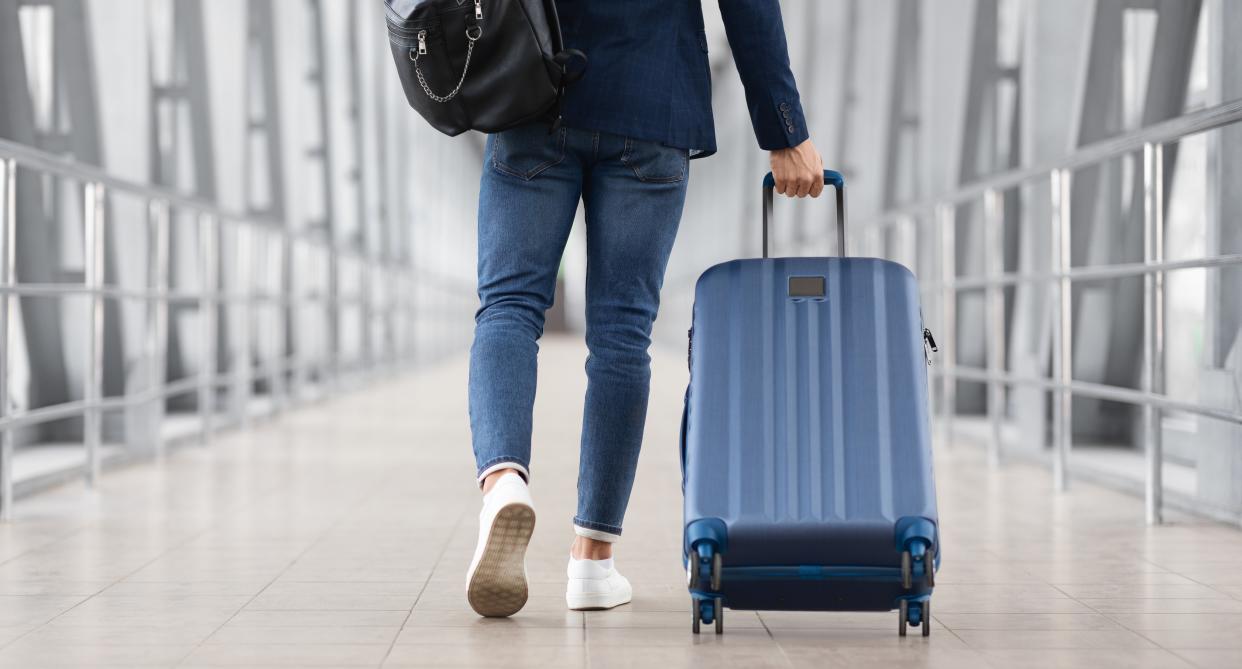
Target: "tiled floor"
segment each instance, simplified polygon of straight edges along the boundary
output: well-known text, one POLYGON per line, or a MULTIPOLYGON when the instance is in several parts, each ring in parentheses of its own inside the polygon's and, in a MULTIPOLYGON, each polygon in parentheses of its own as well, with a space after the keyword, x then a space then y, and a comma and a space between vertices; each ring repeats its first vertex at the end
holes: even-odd
POLYGON ((463 577, 474 542, 477 505, 466 419, 464 357, 414 377, 303 410, 245 433, 222 437, 209 448, 181 451, 162 466, 140 466, 107 474, 97 493, 72 485, 19 502, 16 523, 0 526, 0 666, 296 666, 711 667, 1144 667, 1242 667, 1242 531, 1184 518, 1157 529, 1144 528, 1138 500, 1083 485, 1063 496, 1050 496, 1046 471, 1016 464, 989 474, 972 447, 940 452, 937 464, 945 548, 931 639, 896 636, 896 614, 726 613, 727 635, 693 637, 679 560, 680 497, 675 436, 685 375, 682 355, 657 351, 648 440, 618 562, 637 586, 634 604, 615 611, 581 614, 563 609, 563 571, 572 514, 584 350, 575 342, 546 341, 538 406, 534 490, 540 516, 529 559, 534 593, 525 611, 509 620, 480 620, 465 606, 463 577))

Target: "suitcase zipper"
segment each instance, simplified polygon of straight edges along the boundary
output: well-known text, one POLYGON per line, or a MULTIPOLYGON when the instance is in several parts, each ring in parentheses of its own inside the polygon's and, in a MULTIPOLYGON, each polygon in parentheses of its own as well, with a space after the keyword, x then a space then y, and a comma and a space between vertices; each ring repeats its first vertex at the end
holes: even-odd
POLYGON ((929 366, 932 364, 931 353, 938 353, 939 350, 935 340, 930 330, 926 326, 923 330, 923 334, 925 358, 929 366))

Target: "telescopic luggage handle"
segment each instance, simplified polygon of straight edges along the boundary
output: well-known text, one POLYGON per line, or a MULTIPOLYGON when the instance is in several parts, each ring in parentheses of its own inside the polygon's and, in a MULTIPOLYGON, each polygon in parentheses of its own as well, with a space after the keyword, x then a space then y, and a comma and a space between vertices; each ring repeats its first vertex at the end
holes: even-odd
MULTIPOLYGON (((845 235, 845 221, 846 217, 845 198, 845 181, 843 175, 839 172, 831 170, 824 170, 824 184, 835 187, 837 208, 837 241, 838 255, 842 257, 846 256, 845 235)), ((772 217, 775 182, 774 175, 770 172, 764 177, 763 188, 763 258, 769 258, 769 222, 772 217)))

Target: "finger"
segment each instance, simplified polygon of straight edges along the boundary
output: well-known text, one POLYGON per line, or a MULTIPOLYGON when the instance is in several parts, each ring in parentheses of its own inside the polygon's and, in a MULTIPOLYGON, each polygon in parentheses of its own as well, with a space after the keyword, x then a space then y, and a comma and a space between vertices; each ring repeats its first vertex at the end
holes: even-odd
POLYGON ((789 183, 788 179, 783 176, 776 176, 776 192, 779 194, 784 195, 788 187, 789 183))
POLYGON ((789 190, 787 191, 787 195, 792 198, 798 197, 799 184, 797 180, 791 180, 789 190))
POLYGON ((807 197, 810 193, 813 182, 805 178, 799 180, 798 193, 798 197, 803 198, 807 197))
POLYGON ((812 187, 810 193, 811 197, 816 198, 820 197, 825 187, 824 185, 823 178, 815 180, 812 184, 812 187))

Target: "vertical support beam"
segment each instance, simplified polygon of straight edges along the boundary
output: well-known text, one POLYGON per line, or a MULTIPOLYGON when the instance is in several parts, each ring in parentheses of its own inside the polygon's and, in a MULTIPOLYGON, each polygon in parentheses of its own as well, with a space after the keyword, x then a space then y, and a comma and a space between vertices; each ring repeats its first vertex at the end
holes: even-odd
MULTIPOLYGON (((76 394, 70 388, 70 376, 65 359, 65 331, 61 306, 56 300, 29 299, 14 301, 21 314, 20 323, 14 325, 23 329, 27 359, 40 372, 25 385, 26 407, 43 407, 71 401, 76 394)), ((38 125, 34 113, 20 14, 26 4, 9 0, 0 2, 0 108, 0 137, 37 147, 49 129, 38 125)), ((22 244, 22 253, 14 256, 14 275, 23 283, 54 283, 64 280, 55 218, 45 203, 46 189, 40 179, 24 178, 13 182, 18 190, 9 194, 12 210, 11 224, 22 244)), ((30 428, 37 436, 48 432, 48 427, 30 428)))
POLYGON ((103 401, 104 331, 104 257, 105 253, 104 188, 101 184, 89 183, 84 186, 84 279, 88 303, 87 349, 83 396, 85 404, 83 441, 86 453, 86 480, 91 487, 97 484, 101 467, 103 401))
MULTIPOLYGON (((1153 271, 1144 275, 1144 345, 1142 387, 1148 393, 1163 393, 1164 341, 1164 271, 1153 271)), ((1144 146, 1144 262, 1150 265, 1164 262, 1164 202, 1163 145, 1150 143, 1144 146)), ((1162 523, 1163 483, 1162 413, 1160 408, 1149 403, 1143 406, 1143 416, 1147 470, 1145 490, 1146 519, 1149 526, 1162 523)))
POLYGON ((1053 380, 1059 385, 1053 392, 1053 475, 1054 489, 1059 492, 1067 490, 1069 458, 1072 446, 1072 393, 1068 385, 1072 382, 1072 303, 1071 282, 1066 274, 1071 267, 1070 244, 1071 236, 1072 174, 1068 169, 1052 170, 1050 181, 1052 200, 1053 273, 1058 275, 1054 292, 1056 308, 1053 317, 1053 380))
POLYGON ((942 357, 942 388, 943 436, 946 446, 951 446, 953 437, 953 422, 956 411, 956 317, 957 291, 956 282, 956 206, 947 203, 938 205, 935 210, 936 224, 939 231, 942 293, 941 297, 942 357))
POLYGON ((324 20, 321 0, 306 0, 311 33, 309 84, 314 85, 319 129, 319 144, 311 147, 308 153, 309 157, 319 161, 323 193, 323 220, 311 224, 319 228, 327 245, 326 272, 327 284, 323 302, 325 318, 326 345, 325 358, 320 364, 321 380, 329 386, 335 383, 339 370, 340 338, 340 287, 334 189, 335 177, 335 156, 331 134, 331 116, 326 65, 329 27, 324 20))
POLYGON ((366 156, 366 131, 363 119, 363 66, 361 60, 363 52, 359 45, 359 30, 358 11, 349 11, 347 20, 349 73, 350 109, 349 116, 353 138, 354 160, 352 175, 355 189, 356 235, 355 246, 365 260, 362 266, 358 268, 359 350, 361 366, 364 371, 369 371, 373 364, 374 353, 372 349, 372 319, 375 308, 371 282, 371 268, 375 262, 372 252, 371 224, 367 211, 367 187, 370 176, 366 156))
POLYGON ((893 40, 894 54, 889 81, 890 82, 884 168, 883 203, 885 209, 893 208, 902 202, 917 198, 920 191, 921 162, 919 158, 921 119, 919 114, 921 73, 922 60, 920 56, 921 18, 922 1, 918 0, 901 0, 893 6, 896 13, 896 27, 893 40))
MULTIPOLYGON (((1242 219, 1242 191, 1236 187, 1242 180, 1242 125, 1231 125, 1206 134, 1208 150, 1207 185, 1207 254, 1242 253, 1242 227, 1236 223, 1242 219)), ((1207 274, 1207 306, 1205 313, 1204 359, 1207 367, 1217 371, 1242 364, 1242 307, 1236 297, 1242 289, 1242 267, 1226 267, 1207 274)), ((1208 22, 1209 79, 1208 104, 1213 105, 1242 98, 1242 68, 1236 67, 1242 56, 1242 4, 1232 0, 1210 0, 1208 22)), ((1213 392, 1221 406, 1231 406, 1242 400, 1238 391, 1229 392, 1229 387, 1239 387, 1225 376, 1220 379, 1221 392, 1213 392)), ((1214 470, 1229 479, 1233 468, 1223 466, 1232 456, 1227 454, 1234 444, 1221 443, 1219 457, 1223 458, 1214 470)), ((1227 500, 1228 484, 1222 479, 1219 489, 1227 500)), ((1240 367, 1231 371, 1235 374, 1242 374, 1240 367)))
MULTIPOLYGON (((247 88, 246 108, 248 135, 246 155, 246 204, 248 212, 266 216, 279 221, 287 228, 290 224, 286 214, 286 196, 281 108, 278 80, 278 57, 275 41, 276 24, 271 0, 248 0, 248 31, 249 55, 247 73, 251 83, 247 88), (262 194, 253 185, 260 182, 267 185, 262 194), (260 163, 266 168, 262 172, 255 167, 260 163)), ((273 412, 279 411, 285 404, 284 390, 287 386, 285 365, 294 343, 282 333, 288 330, 281 326, 289 316, 285 304, 273 300, 287 289, 292 280, 291 267, 286 263, 280 263, 280 287, 271 293, 263 304, 271 309, 281 338, 267 344, 272 346, 267 384, 273 412)), ((261 249, 262 257, 270 261, 271 255, 280 253, 279 241, 265 235, 256 247, 261 249)))
POLYGON ((167 360, 170 271, 170 205, 164 201, 154 201, 149 204, 148 217, 148 282, 147 325, 148 391, 151 395, 148 411, 148 436, 152 450, 157 461, 162 461, 166 454, 166 446, 162 434, 162 427, 167 397, 162 393, 165 386, 167 360))
MULTIPOLYGON (((1005 0, 976 0, 970 32, 971 47, 962 120, 961 147, 958 153, 957 180, 959 184, 969 184, 983 176, 1019 166, 1021 160, 1020 145, 1014 139, 1019 122, 1020 99, 1014 99, 1011 108, 1001 105, 1008 85, 1020 97, 1016 83, 1022 64, 1010 61, 1002 62, 1002 37, 1010 38, 1002 33, 1001 6, 1005 0)), ((962 223, 958 247, 962 274, 983 274, 987 272, 988 234, 985 230, 987 213, 976 217, 974 206, 961 206, 962 223)), ((964 328, 958 342, 958 360, 969 366, 988 366, 989 332, 979 328, 964 328)), ((983 412, 991 398, 991 388, 969 383, 961 385, 958 402, 964 412, 983 412)), ((960 319, 966 323, 987 321, 987 295, 965 293, 959 296, 960 319)))
MULTIPOLYGON (((151 133, 149 137, 151 182, 181 192, 188 192, 204 200, 214 202, 218 196, 214 137, 210 114, 212 109, 204 31, 204 14, 201 0, 157 0, 170 4, 171 25, 158 26, 151 22, 147 29, 152 45, 162 43, 154 37, 161 28, 171 31, 168 53, 149 53, 151 133), (158 80, 157 61, 166 64, 167 80, 158 80), (192 165, 192 170, 183 170, 186 165, 192 165)), ((166 365, 172 378, 185 378, 192 353, 185 350, 178 328, 172 326, 168 343, 169 353, 166 365)), ((170 317, 179 322, 195 305, 178 303, 173 305, 170 317)), ((171 226, 171 247, 179 250, 187 243, 182 237, 181 226, 171 226)), ((188 411, 194 409, 186 396, 173 399, 171 404, 188 411)), ((221 339, 226 328, 222 327, 210 338, 221 339)))
POLYGON ((280 121, 281 110, 277 72, 277 55, 275 41, 276 24, 273 17, 273 0, 248 0, 247 32, 248 50, 247 76, 249 81, 246 91, 247 146, 245 152, 246 179, 244 184, 247 212, 284 220, 285 214, 285 185, 283 163, 283 136, 280 121), (266 187, 260 191, 256 187, 256 183, 263 183, 266 187))
MULTIPOLYGON (((1213 407, 1236 410, 1242 409, 1242 302, 1237 298, 1242 292, 1242 267, 1234 266, 1206 272, 1206 283, 1203 356, 1204 367, 1199 374, 1199 401, 1213 407)), ((1242 253, 1242 189, 1237 188, 1242 181, 1242 125, 1235 124, 1207 133, 1206 254, 1211 255, 1242 253)), ((1235 515, 1242 515, 1242 426, 1201 419, 1196 426, 1197 501, 1218 509, 1232 509, 1235 515)), ((1208 0, 1208 89, 1207 104, 1212 105, 1242 98, 1242 44, 1242 4, 1234 0, 1208 0)))
POLYGON ((987 458, 989 466, 994 468, 1000 465, 1003 442, 1002 428, 1005 415, 1005 384, 998 378, 1004 371, 1006 337, 1004 287, 997 282, 1004 273, 1004 195, 995 189, 988 189, 984 197, 984 230, 986 274, 992 282, 987 289, 985 310, 986 314, 987 341, 986 346, 988 372, 992 380, 988 384, 987 410, 991 429, 991 438, 988 443, 987 458))
MULTIPOLYGON (((853 135, 853 115, 858 103, 857 80, 857 47, 859 0, 846 0, 845 35, 841 48, 840 66, 838 82, 840 86, 835 143, 835 158, 839 166, 839 170, 848 180, 855 174, 852 168, 850 142, 853 135)), ((811 39, 807 41, 818 49, 820 43, 818 39, 811 39)))
MULTIPOLYGON (((10 411, 9 339, 10 332, 10 316, 13 304, 19 300, 8 292, 16 286, 15 260, 16 224, 16 163, 12 160, 0 161, 0 241, 3 245, 0 255, 0 419, 8 418, 10 411)), ((13 489, 12 465, 14 454, 13 430, 6 427, 0 430, 0 522, 12 521, 13 489)))
POLYGON ((211 215, 199 214, 197 218, 200 250, 201 273, 201 292, 199 302, 201 335, 202 339, 201 364, 199 375, 198 402, 201 424, 200 440, 204 445, 209 441, 214 422, 217 379, 217 359, 218 341, 217 318, 219 281, 218 276, 217 221, 211 215))

